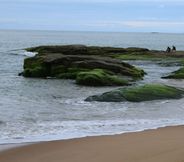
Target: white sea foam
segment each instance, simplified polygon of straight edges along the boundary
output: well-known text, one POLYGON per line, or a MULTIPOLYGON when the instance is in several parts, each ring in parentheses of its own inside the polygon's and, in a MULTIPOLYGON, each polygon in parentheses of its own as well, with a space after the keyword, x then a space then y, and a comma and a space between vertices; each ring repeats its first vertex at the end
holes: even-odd
POLYGON ((29 131, 21 132, 20 132, 19 136, 18 134, 14 135, 12 131, 12 134, 8 136, 10 137, 4 138, 1 137, 0 144, 11 143, 20 143, 31 142, 46 141, 64 139, 78 138, 82 137, 91 136, 110 135, 121 134, 121 133, 134 132, 141 131, 149 129, 155 129, 161 127, 170 126, 174 126, 184 124, 184 120, 172 120, 168 119, 152 120, 146 120, 142 119, 140 120, 127 120, 121 121, 117 120, 99 121, 74 121, 56 122, 52 122, 54 123, 48 122, 40 123, 36 126, 40 129, 36 131, 30 129, 29 131))
POLYGON ((12 51, 7 51, 3 53, 9 53, 7 54, 14 55, 25 56, 32 57, 36 55, 38 53, 36 52, 29 52, 25 50, 10 50, 12 51))

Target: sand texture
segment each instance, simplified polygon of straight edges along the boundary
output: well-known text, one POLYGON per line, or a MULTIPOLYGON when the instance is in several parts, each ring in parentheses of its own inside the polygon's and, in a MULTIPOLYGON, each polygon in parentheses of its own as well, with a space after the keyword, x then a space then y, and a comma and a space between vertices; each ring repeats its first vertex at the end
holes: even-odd
POLYGON ((133 133, 128 133, 120 135, 107 136, 93 137, 89 137, 77 139, 56 141, 39 143, 20 147, 14 148, 0 152, 0 162, 184 162, 184 126, 177 126, 175 127, 170 127, 162 128, 155 130, 150 130, 141 132, 133 133))

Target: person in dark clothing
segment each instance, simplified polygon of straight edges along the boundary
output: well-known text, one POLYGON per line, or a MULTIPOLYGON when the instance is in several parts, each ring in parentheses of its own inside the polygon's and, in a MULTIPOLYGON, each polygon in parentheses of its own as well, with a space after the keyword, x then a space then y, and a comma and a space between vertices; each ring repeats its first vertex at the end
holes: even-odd
POLYGON ((172 46, 172 52, 176 52, 176 47, 174 46, 172 46))
POLYGON ((171 48, 169 47, 167 47, 166 52, 169 53, 171 52, 171 48))

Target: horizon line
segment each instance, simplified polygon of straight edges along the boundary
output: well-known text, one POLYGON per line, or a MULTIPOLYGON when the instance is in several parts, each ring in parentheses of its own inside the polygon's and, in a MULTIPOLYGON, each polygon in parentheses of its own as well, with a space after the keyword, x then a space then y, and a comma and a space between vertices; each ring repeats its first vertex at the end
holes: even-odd
POLYGON ((54 29, 6 29, 2 28, 2 30, 0 27, 0 31, 42 31, 57 32, 92 32, 96 33, 94 32, 100 33, 98 32, 105 33, 145 33, 160 34, 184 34, 184 32, 166 32, 160 31, 162 32, 158 31, 110 31, 94 30, 62 30, 56 29, 58 30, 54 29))

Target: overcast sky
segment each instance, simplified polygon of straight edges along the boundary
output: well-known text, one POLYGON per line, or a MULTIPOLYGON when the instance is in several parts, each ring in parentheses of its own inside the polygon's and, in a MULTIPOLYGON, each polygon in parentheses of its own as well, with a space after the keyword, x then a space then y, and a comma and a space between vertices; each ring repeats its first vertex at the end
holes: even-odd
POLYGON ((26 29, 43 30, 88 31, 103 31, 142 32, 184 32, 184 0, 0 0, 0 29, 26 29))

